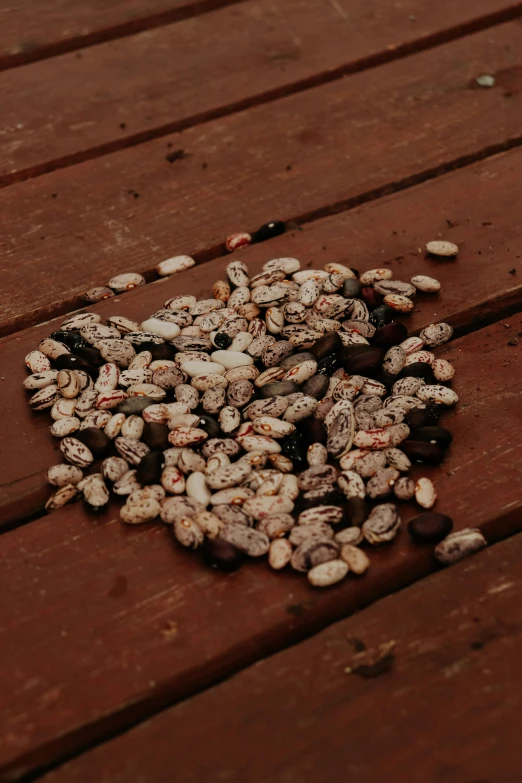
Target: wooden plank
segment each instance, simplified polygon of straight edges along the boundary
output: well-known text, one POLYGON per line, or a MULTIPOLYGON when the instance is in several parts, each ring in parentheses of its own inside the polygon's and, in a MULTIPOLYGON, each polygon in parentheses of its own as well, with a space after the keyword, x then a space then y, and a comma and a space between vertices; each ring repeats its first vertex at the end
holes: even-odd
POLYGON ((515 89, 522 54, 520 25, 512 23, 388 65, 260 107, 164 139, 151 142, 5 189, 0 194, 3 263, 0 330, 6 333, 71 308, 80 289, 101 284, 119 270, 149 271, 157 261, 177 251, 218 255, 225 236, 237 229, 252 229, 275 217, 304 221, 365 201, 390 189, 400 188, 518 142, 522 112, 522 92, 515 89), (486 71, 512 80, 510 99, 502 87, 487 90, 473 85, 476 74, 486 71), (185 152, 174 164, 165 160, 169 143, 185 152))
POLYGON ((0 46, 0 69, 9 68, 77 49, 146 29, 151 29, 196 14, 206 12, 227 4, 232 4, 241 0, 144 0, 86 0, 82 2, 71 2, 67 0, 48 0, 44 3, 35 3, 30 0, 12 0, 0 7, 0 23, 2 27, 2 40, 0 46))
POLYGON ((94 780, 104 783, 122 783, 129 780, 162 783, 174 778, 181 783, 206 783, 215 780, 286 783, 305 779, 308 783, 354 778, 363 783, 388 780, 406 783, 475 782, 516 783, 520 778, 519 725, 522 679, 519 667, 522 583, 519 564, 522 556, 521 534, 376 604, 300 644, 250 668, 222 684, 167 711, 121 737, 83 755, 43 778, 44 783, 81 783, 94 780), (362 665, 370 665, 364 677, 362 665))
POLYGON ((20 180, 202 122, 352 72, 453 37, 478 26, 522 12, 522 2, 499 8, 498 0, 467 0, 457 3, 446 0, 443 7, 412 0, 406 6, 383 2, 369 9, 364 0, 351 4, 349 10, 327 0, 288 0, 282 8, 266 0, 254 0, 170 25, 0 75, 0 93, 4 96, 0 130, 0 185, 20 180), (200 53, 204 41, 213 41, 203 58, 200 53))
MULTIPOLYGON (((349 579, 331 591, 314 591, 302 577, 291 573, 272 574, 264 563, 251 564, 228 578, 201 568, 197 555, 176 548, 168 530, 158 524, 142 529, 124 529, 109 511, 93 521, 78 504, 4 535, 0 560, 0 645, 4 653, 0 676, 2 739, 0 743, 0 774, 8 781, 58 759, 185 696, 375 600, 428 574, 434 566, 430 549, 413 546, 404 530, 393 545, 372 551, 372 568, 364 580, 349 579)), ((507 343, 505 327, 500 323, 451 343, 443 352, 458 368, 456 387, 463 400, 458 416, 448 415, 455 440, 444 466, 429 473, 437 483, 440 508, 452 513, 457 528, 480 525, 491 542, 520 529, 522 503, 517 485, 518 466, 514 456, 521 445, 520 408, 518 401, 520 353, 507 343)), ((520 316, 514 326, 520 330, 520 316)))
MULTIPOLYGON (((243 251, 241 256, 253 271, 259 271, 263 263, 271 257, 295 255, 307 266, 318 266, 338 259, 363 270, 390 263, 397 278, 408 280, 414 274, 424 272, 440 279, 443 286, 441 296, 419 296, 420 306, 406 322, 414 330, 440 319, 447 319, 457 328, 469 327, 522 304, 521 276, 509 272, 518 266, 522 250, 518 211, 512 208, 522 200, 522 151, 512 151, 492 159, 350 211, 305 225, 304 229, 243 251), (443 262, 427 259, 420 250, 431 237, 448 237, 462 247, 457 262, 443 262)), ((41 511, 48 494, 45 473, 49 465, 60 460, 57 441, 48 433, 49 417, 29 410, 21 385, 26 373, 22 358, 61 324, 61 318, 0 341, 0 376, 5 378, 2 387, 9 409, 3 428, 3 441, 12 458, 4 466, 0 483, 0 517, 6 525, 41 511)), ((111 300, 92 308, 103 316, 122 314, 141 321, 177 292, 192 293, 201 298, 208 295, 213 281, 223 277, 228 258, 209 262, 169 280, 147 286, 121 298, 111 300)))

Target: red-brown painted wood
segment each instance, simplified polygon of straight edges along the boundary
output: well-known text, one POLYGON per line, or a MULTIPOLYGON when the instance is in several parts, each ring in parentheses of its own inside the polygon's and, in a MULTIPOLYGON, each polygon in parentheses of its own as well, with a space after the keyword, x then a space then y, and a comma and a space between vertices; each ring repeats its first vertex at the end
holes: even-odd
POLYGON ((120 270, 149 271, 160 259, 178 252, 217 254, 225 237, 233 230, 253 229, 271 218, 306 220, 342 208, 414 182, 521 140, 522 94, 518 87, 522 64, 522 26, 513 22, 409 58, 193 129, 4 189, 0 194, 2 243, 1 332, 13 331, 72 307, 80 290, 103 283, 120 270), (497 74, 497 88, 478 88, 473 79, 484 71, 497 74), (166 161, 166 154, 178 149, 185 151, 175 163, 166 161))
POLYGON ((44 3, 35 3, 30 0, 11 0, 0 8, 0 20, 2 24, 2 40, 0 46, 0 68, 10 68, 108 40, 129 35, 141 30, 149 29, 242 0, 140 0, 87 0, 83 2, 72 2, 68 0, 48 0, 44 3))
MULTIPOLYGON (((522 151, 512 151, 485 162, 347 212, 306 225, 304 229, 243 251, 241 255, 252 271, 259 271, 263 263, 273 257, 291 255, 300 258, 304 266, 321 266, 330 261, 342 261, 363 271, 376 266, 391 265, 397 279, 409 280, 412 275, 423 272, 437 277, 442 283, 441 295, 421 295, 417 297, 418 307, 412 316, 404 319, 411 329, 419 329, 436 320, 447 319, 456 327, 467 328, 522 304, 521 271, 522 244, 518 211, 513 207, 522 200, 522 151), (439 236, 453 240, 461 247, 457 261, 438 261, 426 258, 423 251, 426 241, 439 236)), ((49 465, 61 461, 57 440, 50 435, 48 413, 32 413, 27 406, 28 393, 20 388, 27 373, 23 357, 61 324, 61 318, 0 341, 0 372, 3 394, 8 412, 3 427, 3 445, 10 456, 3 468, 0 484, 0 527, 40 511, 48 495, 45 473, 49 465)), ((142 321, 175 293, 192 293, 200 297, 209 296, 213 280, 224 276, 228 258, 221 258, 160 283, 153 284, 92 308, 104 316, 119 313, 142 321)))
MULTIPOLYGON (((394 544, 371 550, 372 568, 364 580, 348 579, 334 590, 314 591, 300 574, 270 572, 265 563, 248 564, 234 576, 224 576, 204 570, 196 553, 183 552, 160 523, 137 529, 124 529, 111 511, 92 519, 78 504, 4 535, 0 557, 0 639, 3 661, 0 671, 0 726, 0 773, 7 781, 55 760, 219 679, 228 674, 429 573, 434 566, 430 549, 413 546, 404 530, 394 544)), ((438 507, 454 516, 456 528, 480 525, 491 542, 520 529, 522 506, 517 481, 519 472, 516 455, 521 446, 519 397, 520 359, 518 348, 507 345, 508 331, 501 322, 455 341, 441 352, 457 366, 456 389, 462 398, 458 413, 445 419, 456 439, 443 466, 429 471, 439 491, 438 507)), ((521 331, 520 317, 513 319, 512 330, 521 331)))
MULTIPOLYGON (((0 184, 4 184, 125 146, 236 110, 338 75, 396 57, 401 53, 426 46, 513 13, 517 5, 522 15, 522 4, 509 3, 500 8, 497 0, 467 0, 457 3, 446 0, 443 6, 412 0, 405 4, 382 2, 369 8, 363 0, 347 6, 327 0, 287 0, 283 7, 264 0, 251 0, 177 23, 0 74, 0 93, 3 97, 0 125, 0 184)), ((103 13, 94 17, 88 3, 82 14, 92 13, 92 22, 100 23, 103 13)), ((136 10, 121 7, 104 10, 131 14, 136 10)))
POLYGON ((522 535, 518 535, 378 603, 292 648, 263 661, 223 683, 167 711, 121 737, 89 752, 42 779, 47 783, 127 783, 166 783, 174 778, 181 783, 209 783, 215 780, 286 783, 304 780, 310 783, 355 778, 362 783, 384 780, 405 783, 475 782, 516 783, 520 778, 519 726, 522 685, 520 659, 522 535))

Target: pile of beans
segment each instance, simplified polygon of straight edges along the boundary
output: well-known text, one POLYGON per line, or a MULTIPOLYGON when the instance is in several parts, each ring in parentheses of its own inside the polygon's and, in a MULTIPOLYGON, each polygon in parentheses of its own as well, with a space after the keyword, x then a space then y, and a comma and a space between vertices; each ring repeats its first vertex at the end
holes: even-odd
POLYGON ((233 260, 227 265, 227 279, 215 281, 211 298, 198 301, 193 295, 175 295, 141 324, 114 314, 103 324, 99 315, 87 312, 72 315, 24 359, 31 372, 23 386, 32 392, 29 403, 34 411, 49 410, 65 463, 49 468, 48 480, 56 488, 45 506, 49 512, 81 497, 90 509, 102 509, 113 494, 126 499, 119 513, 124 524, 141 524, 158 518, 170 525, 180 545, 201 550, 206 563, 226 571, 237 569, 245 557, 267 557, 276 571, 289 565, 318 587, 334 584, 350 573, 362 575, 371 563, 363 545, 377 546, 393 541, 401 526, 399 504, 412 499, 424 510, 407 524, 414 541, 434 545, 439 562, 449 564, 486 545, 479 529, 452 531, 451 516, 431 510, 437 501, 435 487, 427 476, 414 481, 408 475, 412 464, 440 465, 453 436, 438 423, 441 413, 459 400, 450 385, 455 369, 432 351, 452 337, 452 327, 438 322, 411 336, 398 318, 413 311, 416 292, 438 292, 439 282, 421 274, 406 282, 395 280, 389 268, 373 269, 360 274, 340 263, 328 263, 323 270, 302 270, 296 258, 279 258, 266 262, 261 273, 251 277, 244 262, 233 260))

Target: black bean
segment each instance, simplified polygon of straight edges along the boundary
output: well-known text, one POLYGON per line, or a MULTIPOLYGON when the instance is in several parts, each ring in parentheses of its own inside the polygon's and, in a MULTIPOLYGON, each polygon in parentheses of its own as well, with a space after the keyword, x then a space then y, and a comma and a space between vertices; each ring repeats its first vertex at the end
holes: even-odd
POLYGON ((452 519, 447 515, 435 512, 425 512, 411 519, 408 524, 408 532, 415 541, 419 543, 435 543, 441 541, 451 532, 453 525, 452 519))
POLYGON ((393 321, 378 328, 371 339, 372 344, 376 345, 383 348, 389 348, 402 342, 407 338, 408 334, 407 327, 403 324, 397 321, 393 321))
POLYGON ((56 368, 60 370, 64 369, 75 370, 82 370, 84 371, 95 380, 98 378, 98 368, 92 365, 83 359, 73 354, 61 354, 54 362, 56 368))
POLYGON ((81 335, 79 331, 75 330, 68 331, 64 330, 59 330, 52 333, 49 337, 68 346, 73 351, 78 348, 82 348, 89 347, 89 345, 81 335))
POLYGON ((426 362, 415 362, 415 363, 408 365, 402 369, 398 376, 399 378, 408 377, 415 377, 424 379, 428 383, 435 383, 435 381, 431 365, 426 362))
POLYGON ((307 418, 305 424, 301 428, 309 446, 313 443, 319 443, 326 444, 327 440, 327 431, 323 420, 315 418, 307 418))
POLYGON ((91 450, 91 452, 96 456, 103 456, 109 451, 112 445, 112 441, 104 432, 104 431, 96 427, 87 427, 87 428, 79 430, 73 435, 91 450))
POLYGON ((123 413, 127 416, 132 415, 140 415, 147 406, 159 403, 153 398, 145 396, 134 396, 129 398, 120 404, 117 409, 118 412, 123 413))
POLYGON ((236 547, 224 540, 217 538, 211 539, 206 537, 201 549, 204 560, 209 566, 225 572, 231 572, 237 570, 241 565, 243 561, 243 554, 236 547))
POLYGON ((366 286, 361 288, 360 296, 370 308, 374 309, 382 305, 383 298, 381 294, 374 289, 374 288, 370 286, 366 286))
POLYGON ((397 379, 397 376, 395 376, 383 369, 382 368, 380 373, 376 374, 375 378, 386 386, 389 391, 397 379))
POLYGON ((102 356, 98 349, 90 345, 87 346, 79 348, 75 350, 75 354, 82 359, 91 365, 97 368, 101 366, 107 362, 102 356))
POLYGON ((426 426, 413 430, 411 433, 410 440, 421 441, 425 441, 429 443, 434 443, 445 449, 450 445, 453 439, 452 433, 448 430, 442 427, 436 426, 426 426))
POLYGON ((360 298, 361 286, 358 280, 353 278, 348 278, 344 280, 343 289, 343 296, 346 298, 360 298))
POLYGON ((343 347, 340 353, 341 362, 343 363, 348 360, 353 356, 357 356, 364 353, 369 350, 369 346, 365 344, 353 344, 351 345, 347 345, 343 347))
POLYGON ((220 349, 225 350, 232 344, 233 338, 229 335, 222 332, 218 332, 214 338, 214 345, 220 349))
POLYGON ((369 321, 377 328, 381 327, 395 320, 396 314, 395 310, 387 305, 381 305, 371 312, 369 317, 369 321))
POLYGON ((337 333, 338 332, 328 332, 318 339, 310 349, 310 351, 316 360, 322 359, 334 353, 338 353, 342 349, 343 345, 341 339, 337 333))
POLYGON ((275 221, 271 221, 261 226, 257 231, 252 234, 252 242, 262 242, 285 233, 285 224, 281 221, 277 220, 275 221))
POLYGON ((139 344, 135 344, 134 347, 137 353, 148 351, 152 354, 152 360, 160 360, 164 359, 168 360, 172 360, 177 350, 170 344, 158 344, 151 342, 144 342, 139 344))
POLYGON ((439 465, 445 457, 445 451, 441 446, 423 441, 417 441, 410 439, 406 439, 400 444, 400 448, 409 458, 412 462, 420 464, 439 465))
POLYGON ((206 415, 202 415, 199 422, 195 426, 207 432, 209 438, 215 438, 220 437, 221 433, 221 428, 219 424, 215 419, 210 416, 206 415))
POLYGON ((420 407, 414 408, 408 412, 405 418, 405 421, 411 429, 419 428, 427 426, 436 425, 440 417, 442 411, 440 406, 434 403, 427 403, 424 408, 420 407))
POLYGON ((368 517, 372 508, 369 505, 363 498, 353 497, 347 500, 344 506, 346 522, 352 526, 361 526, 368 517))
POLYGON ((300 471, 305 469, 308 465, 306 458, 306 452, 308 444, 303 430, 298 429, 293 433, 283 438, 279 441, 283 454, 293 461, 294 470, 300 471))
POLYGON ((162 472, 164 465, 164 454, 160 451, 150 451, 142 457, 142 458, 136 469, 136 479, 140 484, 145 485, 155 484, 160 481, 162 472))
POLYGON ((356 374, 368 377, 374 377, 376 373, 380 373, 383 354, 382 350, 378 348, 366 347, 366 351, 351 357, 344 361, 343 365, 345 370, 350 374, 356 374))
POLYGON ((333 373, 342 366, 342 364, 339 355, 336 353, 334 353, 324 357, 317 362, 317 368, 316 373, 320 376, 329 378, 333 373))
POLYGON ((141 440, 142 439, 151 450, 158 450, 162 451, 169 448, 170 444, 168 440, 169 429, 166 425, 159 422, 145 422, 141 440))
POLYGON ((323 398, 329 386, 329 377, 324 374, 317 374, 311 378, 303 385, 302 390, 304 394, 311 396, 318 400, 323 398))

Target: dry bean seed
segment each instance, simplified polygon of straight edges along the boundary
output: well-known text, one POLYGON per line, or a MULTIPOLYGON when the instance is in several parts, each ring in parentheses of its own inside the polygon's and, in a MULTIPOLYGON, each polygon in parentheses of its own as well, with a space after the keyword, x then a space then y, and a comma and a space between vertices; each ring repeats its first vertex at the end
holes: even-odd
POLYGON ((441 285, 439 281, 431 277, 423 275, 417 275, 411 278, 411 282, 415 287, 418 290, 429 293, 436 292, 440 291, 441 285))
POLYGON ((45 509, 47 512, 51 512, 60 508, 77 497, 78 493, 77 485, 69 484, 65 484, 58 489, 50 496, 45 505, 45 509))
POLYGON ((340 555, 341 559, 348 565, 349 571, 357 575, 362 575, 367 571, 370 565, 370 560, 364 551, 357 547, 349 543, 342 545, 340 555))
POLYGON ((349 571, 349 565, 343 560, 332 560, 315 566, 308 571, 307 577, 310 584, 316 587, 326 587, 334 585, 343 579, 349 571))
POLYGON ((291 560, 293 550, 292 546, 288 540, 283 538, 277 538, 271 541, 269 549, 268 560, 270 566, 275 570, 280 570, 286 566, 291 560))
POLYGON ((386 503, 375 506, 371 512, 368 518, 362 525, 362 531, 365 538, 369 543, 376 545, 385 542, 391 541, 397 533, 400 527, 400 518, 396 506, 390 503, 386 503))
POLYGON ((479 529, 468 528, 452 533, 439 543, 435 549, 435 556, 438 561, 444 565, 451 565, 478 551, 487 546, 487 541, 479 529))
POLYGON ((420 506, 426 509, 432 508, 436 501, 437 495, 434 485, 429 478, 422 477, 418 479, 415 485, 415 500, 420 506))
POLYGON ((72 437, 64 437, 60 444, 60 450, 67 461, 71 464, 81 468, 89 466, 94 460, 92 452, 80 441, 72 437))
POLYGON ((434 240, 426 243, 426 249, 429 254, 442 258, 449 257, 455 257, 458 253, 459 249, 457 245, 448 241, 438 240, 434 240))

